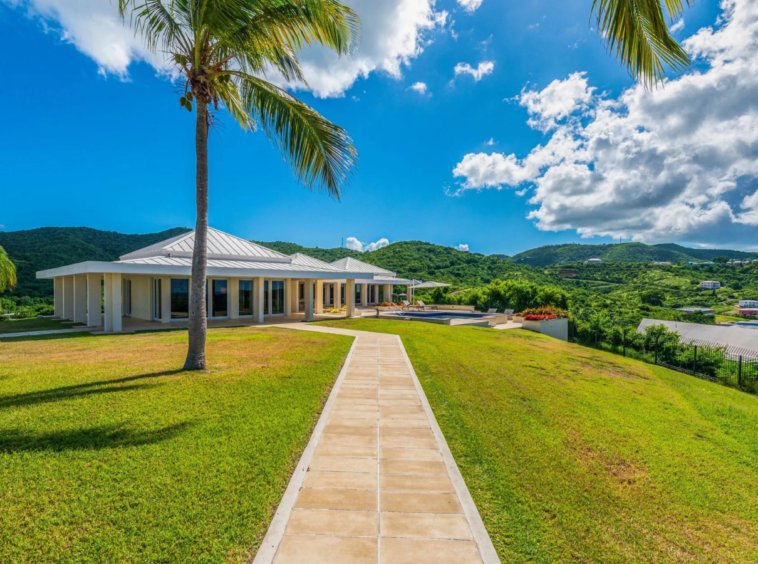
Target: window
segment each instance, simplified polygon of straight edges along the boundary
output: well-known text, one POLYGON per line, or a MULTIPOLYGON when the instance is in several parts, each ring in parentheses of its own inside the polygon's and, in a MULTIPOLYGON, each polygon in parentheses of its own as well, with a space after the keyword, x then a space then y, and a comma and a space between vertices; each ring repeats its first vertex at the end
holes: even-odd
POLYGON ((176 279, 172 278, 170 282, 171 296, 171 319, 184 319, 189 317, 189 279, 176 279))
POLYGON ((272 302, 271 313, 275 315, 284 313, 284 280, 273 280, 271 282, 272 302))
POLYGON ((122 315, 129 316, 131 315, 131 280, 127 279, 122 279, 122 315))
POLYGON ((253 315, 252 296, 252 280, 239 280, 239 316, 249 316, 253 315))
POLYGON ((264 280, 264 296, 263 300, 264 306, 264 315, 270 315, 270 311, 269 298, 270 295, 269 280, 264 280))
POLYGON ((228 280, 212 280, 212 317, 226 317, 228 314, 228 280))

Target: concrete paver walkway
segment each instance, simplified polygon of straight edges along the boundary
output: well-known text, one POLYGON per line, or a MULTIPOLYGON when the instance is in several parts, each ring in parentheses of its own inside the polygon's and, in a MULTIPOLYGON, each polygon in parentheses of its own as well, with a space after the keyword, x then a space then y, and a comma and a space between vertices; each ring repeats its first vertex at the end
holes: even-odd
POLYGON ((492 564, 500 562, 431 411, 398 336, 334 329, 300 324, 289 328, 347 334, 357 337, 316 429, 254 562, 258 564, 414 564, 426 562, 438 564, 492 564))

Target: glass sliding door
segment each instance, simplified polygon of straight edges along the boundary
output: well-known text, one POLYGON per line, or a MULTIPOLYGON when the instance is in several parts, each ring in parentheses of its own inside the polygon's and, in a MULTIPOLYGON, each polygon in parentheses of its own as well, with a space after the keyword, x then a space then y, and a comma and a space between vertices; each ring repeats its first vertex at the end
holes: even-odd
POLYGON ((252 280, 239 280, 239 316, 253 316, 253 289, 252 291, 253 284, 252 280))
POLYGON ((270 315, 271 308, 270 303, 270 282, 267 278, 264 282, 264 295, 263 299, 264 309, 264 315, 270 315))
POLYGON ((152 300, 152 320, 157 321, 161 321, 161 301, 162 297, 161 284, 161 279, 157 278, 152 278, 152 290, 151 294, 152 300))
POLYGON ((211 315, 213 317, 228 317, 228 280, 212 280, 211 283, 212 306, 211 315))
POLYGON ((171 319, 185 319, 189 317, 189 285, 190 281, 187 279, 177 279, 171 278, 171 319))
POLYGON ((280 315, 284 314, 284 280, 271 280, 271 315, 280 315))

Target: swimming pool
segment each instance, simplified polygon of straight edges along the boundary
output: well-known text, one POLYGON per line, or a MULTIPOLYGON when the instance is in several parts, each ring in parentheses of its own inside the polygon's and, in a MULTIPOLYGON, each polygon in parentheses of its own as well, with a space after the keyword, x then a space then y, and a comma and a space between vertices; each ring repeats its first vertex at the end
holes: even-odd
POLYGON ((389 312, 384 314, 383 317, 390 317, 399 318, 412 321, 420 321, 439 324, 450 325, 469 325, 486 327, 491 325, 494 318, 491 314, 463 311, 456 312, 452 311, 432 311, 428 312, 424 311, 418 312, 402 311, 404 312, 389 312))
POLYGON ((423 318, 446 319, 461 319, 478 318, 491 317, 491 315, 482 313, 470 312, 437 311, 432 311, 428 312, 424 311, 418 312, 412 312, 392 312, 397 316, 406 317, 423 318))

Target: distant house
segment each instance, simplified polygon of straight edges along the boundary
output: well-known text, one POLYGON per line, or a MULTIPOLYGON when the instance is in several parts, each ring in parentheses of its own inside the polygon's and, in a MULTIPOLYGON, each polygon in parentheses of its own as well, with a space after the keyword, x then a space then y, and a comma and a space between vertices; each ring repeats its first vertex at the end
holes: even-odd
POLYGON ((655 266, 672 266, 672 263, 669 261, 661 261, 659 262, 658 261, 650 263, 655 266))
POLYGON ((591 258, 586 261, 585 260, 585 264, 598 264, 602 262, 603 261, 599 258, 591 258))
POLYGON ((573 270, 563 269, 558 272, 561 277, 574 278, 578 275, 577 274, 576 270, 573 270))
POLYGON ((715 262, 697 262, 691 261, 686 263, 686 266, 694 266, 698 267, 709 266, 715 266, 715 262))
POLYGON ((743 315, 747 315, 758 316, 758 308, 740 308, 739 313, 743 315))
POLYGON ((721 283, 718 281, 703 281, 699 284, 702 289, 713 290, 718 289, 721 287, 721 283))
POLYGON ((758 300, 740 300, 738 305, 742 308, 758 308, 758 300))
POLYGON ((700 313, 704 315, 714 315, 714 310, 709 308, 695 307, 683 307, 681 308, 677 308, 677 310, 682 312, 689 313, 700 313))
POLYGON ((726 347, 728 353, 734 356, 741 355, 758 355, 758 333, 754 327, 735 325, 710 325, 650 319, 643 319, 638 328, 639 333, 644 333, 646 327, 653 325, 664 325, 671 331, 679 332, 681 342, 699 344, 708 344, 726 347))

